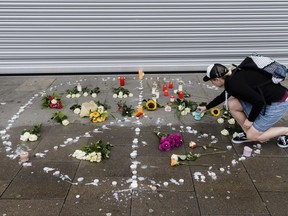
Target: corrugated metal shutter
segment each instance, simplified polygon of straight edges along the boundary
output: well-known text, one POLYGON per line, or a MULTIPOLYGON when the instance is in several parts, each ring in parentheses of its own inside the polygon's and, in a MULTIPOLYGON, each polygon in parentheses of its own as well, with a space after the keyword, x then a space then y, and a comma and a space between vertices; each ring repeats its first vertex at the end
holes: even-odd
POLYGON ((219 62, 224 64, 237 63, 247 55, 256 52, 274 57, 288 65, 287 47, 288 43, 288 0, 282 0, 271 1, 259 0, 242 1, 230 0, 105 0, 0 0, 0 73, 50 73, 105 72, 132 72, 142 68, 146 71, 193 71, 204 70, 209 63, 219 62))

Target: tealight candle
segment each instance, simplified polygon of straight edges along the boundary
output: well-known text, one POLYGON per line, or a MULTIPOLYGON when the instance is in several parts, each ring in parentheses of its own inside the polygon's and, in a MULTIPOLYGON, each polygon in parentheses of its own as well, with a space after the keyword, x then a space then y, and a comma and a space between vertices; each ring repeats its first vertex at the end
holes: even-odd
POLYGON ((29 159, 29 153, 25 151, 24 151, 20 153, 20 161, 23 162, 27 162, 29 159))
POLYGON ((120 86, 124 86, 125 82, 125 78, 124 77, 120 77, 120 86))
POLYGON ((137 166, 136 164, 132 164, 130 167, 130 169, 133 170, 131 171, 136 170, 137 166))
POLYGON ((173 82, 170 81, 169 84, 169 88, 172 89, 173 87, 173 82))

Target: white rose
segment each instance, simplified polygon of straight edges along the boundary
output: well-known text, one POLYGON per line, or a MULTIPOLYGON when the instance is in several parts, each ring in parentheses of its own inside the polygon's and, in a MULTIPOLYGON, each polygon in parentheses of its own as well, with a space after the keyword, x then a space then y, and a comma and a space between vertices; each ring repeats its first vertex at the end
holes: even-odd
POLYGON ((74 98, 76 97, 76 94, 72 94, 71 97, 74 98))
POLYGON ((25 141, 27 141, 29 139, 30 133, 28 132, 26 132, 20 136, 20 140, 25 141))
POLYGON ((133 93, 129 93, 129 97, 133 97, 133 93))
POLYGON ((84 92, 83 95, 85 97, 87 97, 89 94, 86 92, 84 92))
POLYGON ((184 108, 182 105, 179 105, 178 108, 179 112, 180 111, 184 108))
POLYGON ((97 163, 101 162, 102 158, 102 156, 101 152, 97 152, 97 158, 96 162, 99 162, 97 163))
POLYGON ((223 129, 221 132, 222 135, 227 136, 229 135, 229 131, 227 129, 223 129))
POLYGON ((38 139, 37 135, 33 134, 30 134, 29 139, 29 141, 33 141, 31 142, 36 141, 38 140, 38 139))
MULTIPOLYGON (((92 93, 91 97, 92 96, 94 98, 98 97, 97 96, 97 94, 96 93, 92 93)), ((115 93, 116 97, 118 96, 116 95, 115 93)), ((114 98, 114 95, 113 96, 114 98)))
POLYGON ((67 94, 66 97, 67 98, 71 98, 71 94, 67 94))
POLYGON ((73 112, 76 114, 80 114, 81 110, 80 108, 76 108, 73 112))
POLYGON ((73 154, 72 157, 74 157, 78 159, 83 160, 86 154, 85 152, 80 150, 76 150, 73 154))
POLYGON ((222 118, 218 118, 217 121, 219 124, 223 124, 224 123, 224 119, 222 118))
POLYGON ((129 95, 125 94, 124 93, 123 98, 127 98, 128 96, 129 95))
POLYGON ((235 124, 235 120, 236 119, 232 118, 228 120, 228 123, 232 125, 235 124))
POLYGON ((178 90, 176 89, 174 89, 174 93, 177 94, 178 92, 178 90))
POLYGON ((190 113, 191 110, 188 106, 186 109, 185 107, 185 111, 188 113, 190 113))
POLYGON ((177 161, 178 161, 178 156, 176 154, 172 154, 171 157, 171 159, 173 159, 177 161))
POLYGON ((184 109, 182 112, 181 110, 181 114, 182 116, 187 115, 187 113, 184 109))
POLYGON ((118 98, 123 98, 123 92, 121 90, 118 95, 118 98))
POLYGON ((232 136, 234 138, 238 135, 237 131, 236 133, 235 131, 232 136))
POLYGON ((113 98, 117 98, 119 96, 117 94, 113 94, 113 98))
POLYGON ((57 104, 57 100, 56 99, 52 99, 51 102, 53 104, 57 104))
POLYGON ((100 114, 104 112, 104 107, 103 106, 99 106, 98 109, 97 109, 100 114))
POLYGON ((78 98, 82 95, 79 93, 78 92, 75 96, 77 97, 75 98, 78 98))
POLYGON ((62 125, 67 126, 70 122, 66 119, 62 121, 62 125))
POLYGON ((171 106, 166 105, 165 108, 166 113, 167 112, 171 112, 172 109, 171 106))

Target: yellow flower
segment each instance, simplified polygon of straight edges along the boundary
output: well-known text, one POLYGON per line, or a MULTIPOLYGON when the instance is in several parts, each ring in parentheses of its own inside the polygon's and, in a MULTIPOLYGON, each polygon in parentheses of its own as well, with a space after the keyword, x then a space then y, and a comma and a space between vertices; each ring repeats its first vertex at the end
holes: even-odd
POLYGON ((157 108, 157 103, 153 100, 151 99, 147 101, 145 107, 146 105, 146 109, 150 111, 156 110, 157 108))
POLYGON ((98 118, 96 117, 100 116, 99 112, 95 111, 95 112, 90 113, 90 118, 98 118))
POLYGON ((216 108, 211 109, 211 114, 216 117, 220 115, 221 112, 219 108, 216 107, 216 108))
POLYGON ((106 120, 106 117, 105 116, 102 116, 97 118, 98 120, 98 122, 102 122, 106 120))

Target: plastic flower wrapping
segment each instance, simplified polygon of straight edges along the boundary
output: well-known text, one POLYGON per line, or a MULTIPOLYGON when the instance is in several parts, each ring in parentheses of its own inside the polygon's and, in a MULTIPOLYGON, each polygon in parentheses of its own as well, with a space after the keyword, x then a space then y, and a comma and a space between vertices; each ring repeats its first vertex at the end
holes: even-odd
POLYGON ((159 150, 162 151, 169 151, 176 147, 178 147, 182 145, 183 143, 182 135, 180 133, 170 134, 163 133, 155 130, 154 132, 159 139, 159 150))

